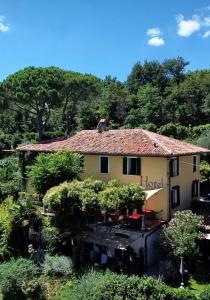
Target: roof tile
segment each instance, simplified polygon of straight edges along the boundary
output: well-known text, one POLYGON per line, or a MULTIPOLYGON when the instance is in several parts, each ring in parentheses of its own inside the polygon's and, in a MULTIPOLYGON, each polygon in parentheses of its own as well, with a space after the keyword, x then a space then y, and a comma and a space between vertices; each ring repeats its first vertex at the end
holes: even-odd
POLYGON ((210 150, 185 142, 172 138, 142 129, 119 129, 115 130, 108 130, 99 133, 97 130, 84 130, 62 140, 53 140, 37 144, 30 144, 16 148, 19 151, 27 151, 50 152, 67 149, 75 152, 93 154, 131 155, 152 156, 164 156, 183 155, 201 153, 209 153, 210 150))

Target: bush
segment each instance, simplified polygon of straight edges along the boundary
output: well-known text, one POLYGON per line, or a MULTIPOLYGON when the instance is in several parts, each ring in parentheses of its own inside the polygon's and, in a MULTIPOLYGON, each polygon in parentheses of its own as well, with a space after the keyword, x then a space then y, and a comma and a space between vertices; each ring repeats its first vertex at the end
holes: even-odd
POLYGON ((182 139, 186 139, 188 137, 189 133, 189 128, 178 124, 169 123, 165 125, 164 125, 159 128, 159 133, 160 133, 167 136, 172 136, 174 138, 182 139))
POLYGON ((67 180, 71 180, 78 177, 80 172, 82 171, 81 162, 81 155, 76 153, 72 153, 67 151, 61 151, 56 153, 48 154, 40 154, 36 159, 36 163, 28 168, 29 170, 29 176, 31 179, 32 183, 36 190, 40 195, 44 195, 48 189, 61 183, 67 180))
POLYGON ((57 256, 59 255, 51 256, 47 254, 46 253, 43 264, 41 265, 43 269, 43 273, 46 275, 55 276, 68 276, 73 274, 73 264, 71 258, 70 258, 66 256, 57 256))
POLYGON ((146 299, 155 300, 196 300, 196 297, 188 290, 181 291, 181 290, 171 288, 166 285, 162 282, 151 277, 143 277, 120 275, 109 272, 104 273, 92 271, 83 276, 77 284, 73 288, 69 290, 68 296, 62 299, 81 300, 106 300, 110 299, 117 300, 148 300, 146 299))
POLYGON ((30 260, 22 258, 17 258, 19 259, 13 260, 13 259, 7 262, 0 264, 0 290, 3 295, 6 299, 10 297, 12 299, 21 295, 27 295, 31 293, 31 289, 27 290, 26 286, 30 287, 29 286, 33 280, 34 284, 33 293, 41 288, 39 283, 37 282, 38 276, 40 272, 39 268, 30 260))
POLYGON ((209 300, 210 298, 210 287, 206 287, 200 294, 199 296, 199 300, 209 300))
POLYGON ((17 196, 18 193, 21 189, 21 174, 19 164, 18 157, 13 155, 0 160, 0 200, 2 200, 8 196, 8 195, 17 196))

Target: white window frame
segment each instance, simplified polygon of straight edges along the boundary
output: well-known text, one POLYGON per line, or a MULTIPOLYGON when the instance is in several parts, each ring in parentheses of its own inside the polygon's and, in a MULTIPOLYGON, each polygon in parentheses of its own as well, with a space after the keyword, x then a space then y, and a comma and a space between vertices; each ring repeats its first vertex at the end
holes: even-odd
POLYGON ((99 172, 100 174, 104 174, 105 175, 110 173, 110 161, 109 156, 105 155, 100 155, 99 158, 99 172), (101 158, 103 158, 104 157, 108 158, 108 172, 106 173, 101 172, 101 158))

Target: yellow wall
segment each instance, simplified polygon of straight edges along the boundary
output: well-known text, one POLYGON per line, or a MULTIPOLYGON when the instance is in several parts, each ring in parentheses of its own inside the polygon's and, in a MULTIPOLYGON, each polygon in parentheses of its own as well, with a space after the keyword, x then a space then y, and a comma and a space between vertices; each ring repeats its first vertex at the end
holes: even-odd
POLYGON ((175 211, 180 210, 187 209, 185 208, 190 208, 192 197, 192 181, 195 180, 199 180, 199 176, 200 170, 199 172, 200 155, 196 155, 197 159, 197 168, 196 172, 193 172, 193 156, 185 156, 179 157, 179 176, 172 177, 171 180, 171 187, 178 185, 180 186, 180 206, 176 208, 171 210, 172 216, 175 211))
POLYGON ((83 178, 92 176, 91 177, 105 181, 116 179, 123 183, 127 184, 132 183, 138 183, 145 187, 145 190, 150 189, 156 189, 163 186, 164 189, 150 199, 145 203, 146 207, 159 212, 159 217, 165 220, 168 219, 168 209, 169 211, 168 202, 168 181, 167 176, 169 160, 167 158, 157 157, 141 157, 141 172, 142 176, 132 175, 123 175, 123 156, 109 156, 109 174, 101 174, 99 169, 100 165, 100 155, 84 155, 84 166, 85 170, 82 176, 83 178), (157 186, 160 184, 162 186, 157 186))
MULTIPOLYGON (((100 165, 100 155, 84 155, 84 166, 85 170, 82 176, 83 178, 91 176, 96 179, 100 179, 106 181, 113 179, 116 179, 126 184, 131 183, 141 183, 141 176, 133 175, 123 175, 123 156, 109 156, 109 174, 101 174, 99 169, 100 165)), ((167 183, 167 159, 159 157, 141 157, 141 162, 142 184, 146 189, 146 180, 148 176, 148 182, 154 182, 156 181, 160 183, 163 181, 163 184, 166 185, 167 183)))
MULTIPOLYGON (((161 157, 141 157, 141 176, 131 175, 123 175, 123 156, 109 156, 109 174, 101 174, 99 169, 100 165, 100 155, 84 155, 84 164, 85 170, 82 176, 83 178, 92 176, 93 178, 105 181, 116 179, 125 184, 134 183, 142 184, 146 190, 160 188, 155 183, 159 183, 163 185, 163 190, 148 199, 145 205, 149 208, 160 212, 159 216, 165 220, 169 220, 169 210, 170 180, 171 182, 171 187, 178 185, 180 186, 180 206, 170 211, 173 217, 173 213, 178 210, 182 210, 190 207, 191 197, 191 192, 192 180, 199 180, 199 167, 196 172, 192 171, 193 156, 185 156, 179 157, 179 176, 172 177, 169 181, 169 159, 161 157)), ((200 156, 197 154, 197 164, 199 165, 200 156)))

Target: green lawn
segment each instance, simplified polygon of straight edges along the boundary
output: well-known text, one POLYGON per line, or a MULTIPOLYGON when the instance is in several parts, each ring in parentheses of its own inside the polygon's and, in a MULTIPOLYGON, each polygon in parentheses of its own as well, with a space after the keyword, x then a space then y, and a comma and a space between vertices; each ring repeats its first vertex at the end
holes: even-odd
POLYGON ((192 277, 189 281, 189 285, 188 288, 194 291, 197 297, 198 295, 199 297, 200 292, 204 290, 206 287, 210 287, 210 283, 202 283, 197 281, 193 278, 192 277))

